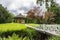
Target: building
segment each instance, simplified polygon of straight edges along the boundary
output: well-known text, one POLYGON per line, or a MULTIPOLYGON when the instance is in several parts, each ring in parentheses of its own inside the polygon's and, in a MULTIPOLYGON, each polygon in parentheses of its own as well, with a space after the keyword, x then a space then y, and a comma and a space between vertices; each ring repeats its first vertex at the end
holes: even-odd
POLYGON ((25 17, 21 14, 18 15, 14 17, 14 22, 19 23, 25 23, 25 17))

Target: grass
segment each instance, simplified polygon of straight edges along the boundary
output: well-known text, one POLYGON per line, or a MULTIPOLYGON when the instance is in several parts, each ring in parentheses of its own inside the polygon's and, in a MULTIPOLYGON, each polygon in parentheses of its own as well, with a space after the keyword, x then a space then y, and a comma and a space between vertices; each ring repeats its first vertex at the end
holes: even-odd
POLYGON ((60 37, 56 36, 52 36, 49 40, 60 40, 60 37))
MULTIPOLYGON (((0 34, 2 32, 13 31, 19 30, 26 29, 26 25, 25 24, 15 23, 8 23, 4 24, 0 24, 0 34)), ((37 26, 39 24, 26 24, 32 26, 37 26)))
MULTIPOLYGON (((17 31, 18 33, 17 33, 20 36, 21 35, 24 40, 27 40, 28 38, 30 40, 29 37, 32 38, 32 37, 34 34, 36 34, 34 30, 28 29, 25 24, 20 24, 20 23, 6 23, 6 24, 0 24, 0 32, 1 34, 4 35, 4 37, 5 37, 5 34, 2 34, 2 33, 7 32, 7 35, 6 36, 8 35, 9 36, 10 34, 9 33, 13 32, 13 31, 17 31), (24 34, 26 37, 23 38, 24 34), (1 33, 1 32, 3 32, 1 33), (29 36, 27 37, 27 36, 29 36)), ((15 40, 15 39, 18 40, 18 39, 20 40, 21 37, 13 36, 14 34, 11 36, 12 37, 4 38, 5 40, 10 40, 11 39, 11 40, 15 40), (17 38, 16 37, 17 37, 17 38)), ((32 26, 33 25, 34 26, 34 24, 28 24, 32 26)), ((15 34, 16 32, 14 32, 15 34)), ((2 39, 1 37, 0 39, 2 39)))
POLYGON ((15 23, 7 23, 5 24, 0 24, 0 32, 5 32, 10 31, 21 30, 26 28, 25 24, 15 23))
POLYGON ((36 26, 40 25, 38 24, 27 24, 33 27, 36 26))
MULTIPOLYGON (((35 37, 40 39, 40 37, 37 36, 40 36, 40 34, 36 34, 37 32, 34 31, 35 30, 27 29, 27 28, 25 24, 20 24, 20 23, 6 23, 6 24, 0 24, 0 34, 1 32, 3 33, 3 32, 7 32, 7 31, 17 31, 17 30, 23 30, 23 32, 22 31, 20 33, 22 32, 22 35, 24 35, 26 31, 28 33, 27 35, 28 35, 28 37, 26 36, 24 38, 23 37, 19 37, 16 34, 13 34, 12 36, 9 36, 8 38, 4 38, 5 40, 27 40, 27 39, 30 40, 29 37, 31 37, 32 39, 33 35, 35 35, 35 37), (24 29, 24 30, 23 29, 24 29)), ((49 40, 60 40, 60 37, 55 37, 54 36, 50 38, 49 40)), ((26 24, 31 26, 38 26, 39 24, 26 24)), ((0 38, 1 40, 2 38, 0 38)))

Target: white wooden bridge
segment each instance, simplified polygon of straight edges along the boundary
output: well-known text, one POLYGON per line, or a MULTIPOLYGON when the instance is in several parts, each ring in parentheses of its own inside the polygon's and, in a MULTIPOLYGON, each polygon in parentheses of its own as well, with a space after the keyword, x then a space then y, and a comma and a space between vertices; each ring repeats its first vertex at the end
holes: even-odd
MULTIPOLYGON (((37 26, 32 27, 32 26, 25 24, 28 28, 34 29, 40 32, 41 34, 42 32, 41 36, 43 33, 43 37, 44 35, 48 35, 52 36, 50 35, 60 36, 60 25, 55 24, 51 25, 53 24, 46 25, 48 24, 41 24, 40 26, 40 24, 37 26)), ((43 40, 43 39, 44 38, 40 39, 43 40)), ((45 40, 47 40, 46 38, 45 40)))

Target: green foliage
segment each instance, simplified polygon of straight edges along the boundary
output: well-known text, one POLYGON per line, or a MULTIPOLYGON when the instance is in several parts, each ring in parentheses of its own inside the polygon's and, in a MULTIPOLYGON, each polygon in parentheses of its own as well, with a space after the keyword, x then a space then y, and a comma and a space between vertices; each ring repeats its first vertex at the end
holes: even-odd
MULTIPOLYGON (((0 37, 0 40, 40 40, 41 36, 39 32, 38 32, 33 29, 26 28, 25 24, 21 24, 15 23, 16 24, 12 23, 13 24, 8 23, 10 24, 0 24, 0 34, 3 30, 3 33, 6 32, 8 33, 6 33, 8 36, 8 38, 7 38, 4 36, 4 38, 0 37), (9 32, 10 33, 13 32, 11 35, 13 36, 9 36, 9 32), (8 29, 9 29, 9 30, 8 31, 8 29), (16 31, 17 31, 17 32, 16 33, 16 31)), ((48 40, 60 40, 60 37, 53 36, 48 40)), ((34 24, 30 24, 28 25, 34 26, 34 24)), ((3 35, 5 34, 1 34, 3 35)), ((36 25, 36 24, 35 23, 35 25, 36 25)), ((37 25, 38 25, 38 24, 37 23, 37 25)))
POLYGON ((52 12, 56 15, 55 18, 55 23, 60 24, 60 20, 59 22, 60 18, 60 6, 54 2, 52 2, 50 7, 46 9, 48 9, 48 11, 52 12))
POLYGON ((25 22, 28 23, 33 23, 38 24, 39 22, 39 20, 34 18, 26 18, 25 22))
POLYGON ((22 39, 24 38, 20 37, 14 33, 11 38, 11 36, 10 36, 7 38, 3 37, 5 38, 1 38, 1 39, 6 40, 24 40, 22 39))
MULTIPOLYGON (((24 36, 25 37, 21 36, 19 37, 19 35, 15 33, 12 34, 12 36, 8 36, 8 38, 4 37, 2 37, 4 38, 0 37, 0 40, 40 40, 41 36, 39 35, 41 34, 33 30, 29 29, 25 29, 24 31, 23 29, 24 33, 23 32, 21 30, 20 34, 21 32, 23 33, 20 35, 24 35, 25 33, 29 33, 24 36)), ((60 40, 60 37, 54 36, 53 36, 48 39, 49 40, 60 40)))
MULTIPOLYGON (((25 29, 27 28, 25 24, 15 23, 7 23, 5 24, 0 24, 0 33, 9 31, 13 31, 25 29)), ((26 24, 34 27, 36 25, 37 26, 39 24, 26 24)))
POLYGON ((22 35, 20 38, 18 35, 14 34, 13 33, 12 37, 10 36, 7 38, 3 37, 5 38, 1 38, 1 40, 30 40, 29 37, 25 36, 23 39, 22 35))
POLYGON ((20 40, 18 39, 22 40, 22 36, 20 39, 19 36, 14 33, 13 33, 12 37, 9 37, 10 39, 15 40, 20 40))
POLYGON ((6 8, 4 8, 0 3, 0 23, 5 23, 12 22, 13 16, 13 14, 8 12, 6 8))
MULTIPOLYGON (((22 30, 19 32, 19 34, 13 33, 13 35, 12 36, 8 36, 8 38, 3 37, 3 38, 0 38, 0 39, 3 39, 3 40, 35 40, 35 39, 38 40, 40 35, 37 34, 36 31, 32 29, 30 30, 30 29, 25 29, 25 30, 22 30), (19 35, 19 34, 21 34, 19 35), (21 35, 21 36, 20 35, 21 35), (23 36, 22 36, 23 35, 23 36), (19 37, 20 36, 20 37, 19 37), (36 36, 37 36, 37 37, 36 36), (36 38, 35 38, 36 37, 36 38)), ((10 32, 12 32, 11 30, 10 32)))
POLYGON ((38 3, 40 2, 40 6, 42 6, 45 1, 46 7, 47 9, 49 5, 48 2, 52 2, 54 0, 44 0, 46 1, 42 0, 37 0, 37 4, 38 3))
POLYGON ((23 40, 30 40, 29 37, 24 37, 23 40))
POLYGON ((48 40, 60 40, 60 37, 54 36, 53 36, 48 40))
MULTIPOLYGON (((0 39, 5 39, 5 40, 32 40, 35 39, 36 36, 36 39, 39 39, 40 38, 40 35, 35 30, 31 29, 28 28, 25 26, 25 24, 12 23, 10 24, 10 23, 6 23, 6 24, 0 24, 0 35, 3 35, 4 36, 4 38, 0 38, 0 39), (4 36, 4 34, 7 34, 8 35, 8 38, 5 38, 6 35, 4 36), (9 36, 9 35, 12 35, 12 36, 9 36), (13 33, 13 34, 10 33, 13 33), (3 32, 1 33, 1 32, 3 32), (2 34, 3 33, 3 34, 2 34), (38 35, 38 36, 37 35, 38 35)), ((33 24, 28 24, 32 26, 35 26, 33 24)), ((35 24, 35 25, 37 25, 35 24)))
MULTIPOLYGON (((48 12, 52 12, 57 16, 53 17, 55 18, 55 22, 53 23, 60 24, 60 7, 56 2, 55 4, 54 0, 45 0, 46 5, 45 5, 48 12), (51 3, 49 7, 48 2, 50 2, 51 3)), ((42 2, 44 2, 44 0, 41 0, 43 1, 40 0, 36 0, 38 1, 42 1, 40 2, 43 4, 42 2)))

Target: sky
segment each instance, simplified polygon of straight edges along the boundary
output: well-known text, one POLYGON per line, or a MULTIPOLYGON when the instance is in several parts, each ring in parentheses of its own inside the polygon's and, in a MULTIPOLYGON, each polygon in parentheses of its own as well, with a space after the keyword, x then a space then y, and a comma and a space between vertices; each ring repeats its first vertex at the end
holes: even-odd
MULTIPOLYGON (((16 15, 19 15, 17 14, 22 13, 24 15, 25 12, 30 9, 34 7, 35 5, 36 7, 36 1, 38 0, 0 0, 0 4, 2 4, 5 8, 6 6, 8 10, 16 15)), ((55 1, 59 4, 60 4, 60 0, 56 1, 58 0, 55 1)), ((43 5, 42 9, 44 7, 44 3, 43 5)))
POLYGON ((6 6, 8 10, 16 15, 20 13, 24 13, 25 12, 36 5, 36 0, 0 0, 0 4, 2 4, 5 8, 6 6))

